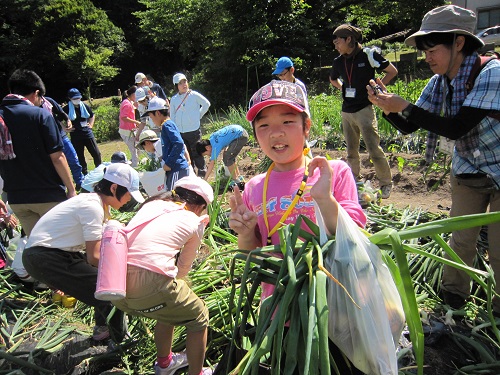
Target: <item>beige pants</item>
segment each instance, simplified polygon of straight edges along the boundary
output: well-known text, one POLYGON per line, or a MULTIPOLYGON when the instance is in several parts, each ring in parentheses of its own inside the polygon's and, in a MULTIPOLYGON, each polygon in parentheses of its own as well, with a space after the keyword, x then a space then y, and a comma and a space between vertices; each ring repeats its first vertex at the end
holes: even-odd
POLYGON ((205 304, 189 287, 183 279, 173 279, 161 274, 156 273, 145 269, 129 265, 127 275, 127 292, 125 300, 111 301, 116 307, 132 315, 144 316, 165 324, 173 326, 185 326, 187 331, 199 331, 208 327, 209 319, 208 309, 205 304))
MULTIPOLYGON (((485 191, 472 188, 458 184, 453 174, 450 179, 451 183, 452 197, 452 204, 450 216, 454 217, 471 214, 483 213, 487 212, 489 206, 489 212, 496 212, 500 210, 500 191, 485 191)), ((476 242, 480 231, 480 227, 477 227, 453 232, 450 241, 450 246, 467 265, 472 266, 474 259, 477 254, 476 242)), ((444 266, 442 284, 442 288, 447 291, 466 297, 470 295, 471 285, 470 277, 464 272, 458 270, 450 266, 444 266)), ((488 226, 488 256, 490 265, 495 275, 496 291, 500 293, 500 223, 495 223, 488 226)), ((500 298, 494 298, 493 303, 495 311, 500 312, 500 298)))
POLYGON ((380 182, 380 186, 390 185, 392 182, 392 176, 388 162, 380 145, 380 138, 378 132, 378 126, 375 111, 372 105, 370 105, 357 112, 353 113, 342 112, 342 122, 343 134, 345 138, 347 146, 347 161, 356 179, 360 173, 360 157, 359 153, 360 141, 360 136, 362 136, 367 150, 375 168, 376 174, 380 182))
POLYGON ((31 233, 31 232, 35 225, 42 216, 58 204, 61 202, 49 202, 47 203, 40 203, 18 204, 9 204, 12 210, 19 220, 23 229, 28 237, 31 233))

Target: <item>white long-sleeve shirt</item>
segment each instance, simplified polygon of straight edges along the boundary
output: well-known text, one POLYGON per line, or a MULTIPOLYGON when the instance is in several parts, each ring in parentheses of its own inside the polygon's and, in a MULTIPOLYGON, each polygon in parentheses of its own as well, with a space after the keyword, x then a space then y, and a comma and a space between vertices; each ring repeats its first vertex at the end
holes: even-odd
POLYGON ((210 106, 210 102, 201 94, 193 90, 188 90, 188 92, 181 95, 178 93, 171 98, 170 105, 170 116, 172 120, 177 126, 180 132, 183 133, 194 131, 200 129, 200 120, 207 112, 210 106), (188 98, 185 98, 186 94, 188 98))

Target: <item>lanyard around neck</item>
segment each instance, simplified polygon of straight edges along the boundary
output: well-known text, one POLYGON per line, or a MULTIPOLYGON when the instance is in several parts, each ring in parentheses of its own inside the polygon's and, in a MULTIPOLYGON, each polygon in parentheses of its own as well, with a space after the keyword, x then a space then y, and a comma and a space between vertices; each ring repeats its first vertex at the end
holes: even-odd
POLYGON ((344 57, 345 69, 348 82, 350 88, 352 85, 352 75, 354 63, 354 55, 352 58, 350 71, 348 71, 347 64, 347 59, 348 58, 344 57))
MULTIPOLYGON (((271 165, 268 170, 264 181, 263 194, 263 214, 264 222, 268 231, 267 244, 270 245, 272 236, 282 225, 283 227, 285 221, 303 194, 305 189, 308 177, 308 167, 307 169, 308 160, 307 155, 305 158, 305 168, 303 177, 300 186, 297 191, 293 200, 276 225, 270 230, 267 215, 267 209, 266 205, 267 199, 267 191, 269 180, 270 175, 275 166, 274 161, 271 165)), ((309 153, 309 148, 306 147, 303 152, 305 156, 309 153)))

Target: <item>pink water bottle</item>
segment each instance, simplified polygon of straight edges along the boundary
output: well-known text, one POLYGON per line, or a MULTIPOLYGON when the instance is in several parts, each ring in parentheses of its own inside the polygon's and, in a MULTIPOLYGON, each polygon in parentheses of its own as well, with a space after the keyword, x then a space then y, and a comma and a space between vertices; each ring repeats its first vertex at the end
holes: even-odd
POLYGON ((123 226, 118 220, 111 220, 105 225, 100 247, 100 258, 98 268, 98 274, 96 290, 94 295, 96 299, 110 301, 122 299, 126 296, 127 257, 128 251, 127 237, 123 226))

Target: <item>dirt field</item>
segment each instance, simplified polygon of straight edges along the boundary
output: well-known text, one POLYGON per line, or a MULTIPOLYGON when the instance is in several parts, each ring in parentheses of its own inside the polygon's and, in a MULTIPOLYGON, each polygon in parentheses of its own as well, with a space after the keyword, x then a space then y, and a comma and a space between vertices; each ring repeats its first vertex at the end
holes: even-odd
MULTIPOLYGON (((449 184, 449 176, 446 176, 436 189, 430 189, 441 177, 442 173, 434 172, 428 174, 424 179, 424 175, 428 167, 420 164, 423 159, 421 155, 407 154, 387 154, 389 161, 393 177, 393 190, 390 198, 384 200, 380 203, 383 205, 391 204, 398 208, 403 208, 408 207, 415 208, 419 207, 430 212, 447 212, 451 205, 451 196, 449 184), (401 170, 399 166, 401 163, 403 164, 401 170)), ((244 173, 246 178, 250 178, 257 173, 256 171, 259 161, 263 159, 263 153, 257 148, 245 147, 241 153, 238 163, 241 172, 244 173)), ((361 153, 362 167, 361 173, 364 179, 370 180, 375 188, 379 187, 378 181, 375 176, 375 169, 369 158, 367 153, 361 153)), ((346 152, 329 150, 313 149, 313 155, 324 155, 328 154, 332 159, 341 159, 345 160, 346 152)))

